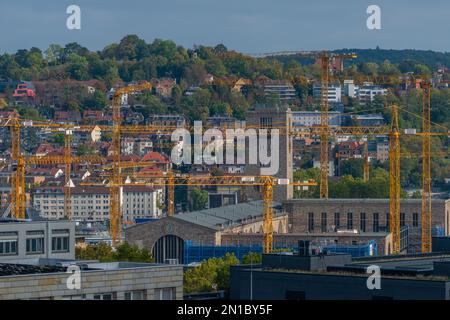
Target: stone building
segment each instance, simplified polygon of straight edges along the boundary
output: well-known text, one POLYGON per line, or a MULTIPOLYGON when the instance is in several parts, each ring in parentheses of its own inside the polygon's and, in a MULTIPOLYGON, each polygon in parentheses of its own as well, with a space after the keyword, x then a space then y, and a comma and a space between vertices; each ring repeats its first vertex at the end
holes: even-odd
MULTIPOLYGON (((169 259, 176 259, 181 263, 183 260, 183 250, 186 241, 202 245, 225 245, 228 243, 221 238, 231 239, 235 236, 242 235, 260 234, 262 237, 262 211, 263 213, 262 201, 255 201, 253 202, 236 204, 212 209, 208 209, 176 215, 172 217, 165 217, 157 220, 131 226, 125 229, 125 237, 127 242, 138 245, 139 247, 151 250, 157 262, 165 262, 169 259)), ((287 219, 287 215, 282 212, 279 204, 275 203, 273 224, 275 233, 288 233, 287 219)), ((262 241, 258 239, 258 245, 262 241)))
POLYGON ((56 300, 177 300, 181 300, 183 296, 183 270, 181 266, 143 263, 121 262, 104 263, 62 260, 54 260, 42 259, 33 264, 20 264, 4 263, 0 265, 0 300, 7 300, 11 299, 56 300), (80 289, 68 286, 68 277, 74 274, 67 267, 77 265, 81 268, 80 275, 80 289))
MULTIPOLYGON (((284 202, 283 206, 289 217, 289 225, 292 226, 290 232, 295 233, 322 234, 335 234, 340 231, 349 231, 354 230, 359 234, 383 232, 389 232, 389 199, 293 199, 284 202)), ((408 227, 409 241, 408 248, 408 252, 421 252, 421 199, 402 199, 401 204, 400 223, 401 227, 408 227)), ((448 235, 450 228, 450 200, 444 200, 434 199, 432 202, 432 222, 433 232, 448 235)))

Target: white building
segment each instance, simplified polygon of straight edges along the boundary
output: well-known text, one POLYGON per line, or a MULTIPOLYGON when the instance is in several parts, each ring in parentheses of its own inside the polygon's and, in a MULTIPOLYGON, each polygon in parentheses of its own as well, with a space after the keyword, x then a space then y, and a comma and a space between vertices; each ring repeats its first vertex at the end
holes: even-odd
POLYGON ((358 91, 357 96, 360 101, 360 102, 364 103, 373 101, 377 95, 386 95, 388 94, 388 90, 379 86, 368 83, 365 83, 358 91))
MULTIPOLYGON (((74 220, 89 221, 103 221, 109 219, 109 188, 100 186, 79 186, 71 189, 71 194, 72 216, 74 220)), ((159 217, 163 214, 159 204, 163 202, 163 193, 162 189, 156 189, 152 187, 144 186, 125 186, 122 191, 122 211, 123 221, 132 221, 136 218, 154 218, 159 217)), ((33 203, 34 208, 39 211, 41 216, 50 219, 60 219, 64 218, 64 196, 63 187, 44 186, 35 188, 33 203)))
MULTIPOLYGON (((341 102, 342 98, 342 92, 341 85, 339 84, 329 84, 328 87, 328 95, 327 93, 328 98, 328 102, 331 103, 341 102)), ((321 98, 322 94, 322 88, 320 84, 318 85, 314 85, 313 88, 313 94, 314 98, 319 99, 321 98)))
MULTIPOLYGON (((304 127, 317 126, 321 124, 321 115, 320 111, 317 110, 313 111, 292 111, 292 126, 294 130, 300 130, 304 127)), ((328 111, 328 125, 333 126, 340 126, 342 123, 342 116, 341 112, 335 111, 328 111)))
POLYGON ((353 98, 355 98, 356 97, 359 90, 359 87, 354 84, 354 80, 344 80, 343 94, 346 96, 353 98))

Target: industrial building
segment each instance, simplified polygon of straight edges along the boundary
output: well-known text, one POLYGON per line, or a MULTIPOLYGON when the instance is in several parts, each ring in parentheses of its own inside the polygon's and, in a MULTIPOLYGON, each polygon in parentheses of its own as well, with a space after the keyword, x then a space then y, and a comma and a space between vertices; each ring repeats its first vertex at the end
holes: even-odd
POLYGON ((450 300, 450 294, 448 289, 450 285, 450 254, 435 254, 400 256, 379 257, 352 259, 349 254, 330 254, 312 255, 306 246, 299 248, 299 254, 288 255, 276 254, 263 255, 262 263, 258 265, 231 266, 230 293, 230 299, 281 300, 387 300, 421 300, 425 299, 440 300, 450 300), (379 287, 367 286, 368 279, 373 273, 367 271, 369 266, 378 266, 381 274, 379 287))

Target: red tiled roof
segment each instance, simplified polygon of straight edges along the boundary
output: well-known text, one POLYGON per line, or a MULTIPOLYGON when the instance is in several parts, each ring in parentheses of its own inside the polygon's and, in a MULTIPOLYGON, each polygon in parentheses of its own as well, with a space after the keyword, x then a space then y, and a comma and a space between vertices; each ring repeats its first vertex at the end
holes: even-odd
POLYGON ((162 154, 157 152, 151 151, 149 152, 143 156, 142 161, 151 161, 162 164, 168 164, 169 162, 169 158, 162 154))

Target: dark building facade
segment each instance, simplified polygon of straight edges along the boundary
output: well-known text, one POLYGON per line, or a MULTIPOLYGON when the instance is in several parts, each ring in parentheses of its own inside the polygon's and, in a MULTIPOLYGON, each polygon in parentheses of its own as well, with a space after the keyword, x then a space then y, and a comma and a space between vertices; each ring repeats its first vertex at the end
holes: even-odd
POLYGON ((448 300, 450 284, 450 256, 419 256, 364 259, 360 261, 349 262, 348 255, 300 256, 263 255, 262 264, 257 266, 237 266, 231 267, 230 292, 230 298, 238 300, 246 299, 263 300, 377 300, 381 299, 398 300, 448 300), (369 289, 367 284, 369 276, 373 273, 367 273, 367 266, 378 265, 381 271, 380 285, 379 289, 369 289))

